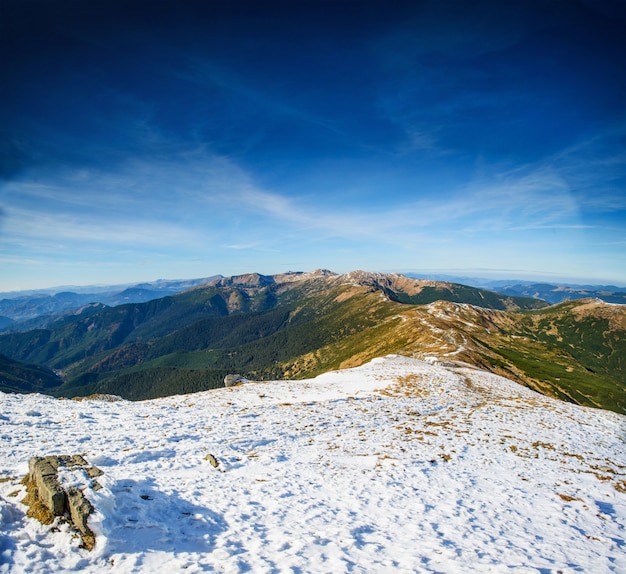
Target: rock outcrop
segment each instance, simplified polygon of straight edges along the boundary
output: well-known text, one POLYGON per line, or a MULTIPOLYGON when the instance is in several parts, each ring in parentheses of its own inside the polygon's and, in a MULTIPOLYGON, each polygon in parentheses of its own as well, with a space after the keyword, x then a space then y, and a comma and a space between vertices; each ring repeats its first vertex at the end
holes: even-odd
MULTIPOLYGON (((53 517, 62 516, 66 517, 80 533, 85 548, 92 549, 95 543, 95 537, 88 525, 88 517, 93 511, 93 507, 80 488, 73 486, 65 489, 59 481, 58 470, 62 467, 72 470, 78 467, 84 470, 89 478, 93 479, 103 474, 101 470, 94 466, 90 466, 81 455, 63 455, 59 456, 34 457, 29 460, 29 473, 27 487, 32 496, 27 498, 27 502, 31 507, 30 515, 38 518, 43 521, 33 507, 37 504, 43 505, 44 509, 53 517)), ((101 487, 96 480, 92 480, 91 487, 95 490, 101 487)), ((45 521, 50 522, 49 518, 45 521)))
POLYGON ((39 501, 55 516, 60 516, 64 514, 67 505, 66 494, 58 481, 57 470, 60 462, 57 457, 53 457, 39 458, 35 457, 30 459, 29 466, 29 478, 36 488, 39 501))

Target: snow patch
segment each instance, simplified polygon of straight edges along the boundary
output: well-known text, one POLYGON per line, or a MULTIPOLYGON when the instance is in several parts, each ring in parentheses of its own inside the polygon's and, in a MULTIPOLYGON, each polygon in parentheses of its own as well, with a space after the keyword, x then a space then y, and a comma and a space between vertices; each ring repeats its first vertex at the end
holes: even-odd
MULTIPOLYGON (((544 397, 505 379, 473 368, 452 368, 404 357, 386 356, 355 369, 331 372, 310 380, 255 383, 207 392, 140 402, 64 401, 38 395, 0 394, 2 402, 0 476, 16 478, 0 481, 0 572, 278 572, 626 572, 626 467, 626 417, 614 413, 578 407, 544 397), (96 510, 88 522, 96 534, 96 548, 91 552, 81 549, 71 529, 61 526, 56 532, 27 517, 16 493, 31 456, 77 451, 104 471, 99 492, 87 491, 96 510), (215 454, 224 472, 217 472, 206 459, 215 454)), ((61 481, 79 485, 86 479, 80 472, 61 473, 61 481)))

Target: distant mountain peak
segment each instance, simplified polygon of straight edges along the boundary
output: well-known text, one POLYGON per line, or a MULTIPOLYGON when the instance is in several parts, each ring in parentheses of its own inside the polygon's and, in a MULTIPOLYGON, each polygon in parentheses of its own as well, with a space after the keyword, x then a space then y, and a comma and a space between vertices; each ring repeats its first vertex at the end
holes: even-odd
POLYGON ((345 283, 361 285, 379 285, 382 283, 388 283, 392 277, 400 275, 394 274, 389 274, 378 272, 371 272, 359 270, 355 270, 338 276, 338 278, 341 282, 345 283))
POLYGON ((209 285, 220 287, 234 286, 243 287, 260 287, 272 284, 276 282, 273 276, 262 275, 258 273, 250 273, 248 274, 236 275, 228 277, 224 277, 211 282, 209 285))
POLYGON ((226 277, 222 277, 211 282, 209 285, 217 287, 263 288, 270 285, 292 283, 321 278, 332 278, 337 277, 337 274, 327 269, 318 269, 312 272, 292 271, 288 271, 282 274, 268 275, 264 275, 257 272, 226 277))
POLYGON ((451 290, 455 284, 447 282, 413 278, 397 273, 392 273, 372 272, 357 270, 337 276, 337 281, 343 284, 366 286, 374 287, 379 289, 405 293, 406 295, 411 296, 419 295, 426 287, 433 288, 437 290, 451 290))

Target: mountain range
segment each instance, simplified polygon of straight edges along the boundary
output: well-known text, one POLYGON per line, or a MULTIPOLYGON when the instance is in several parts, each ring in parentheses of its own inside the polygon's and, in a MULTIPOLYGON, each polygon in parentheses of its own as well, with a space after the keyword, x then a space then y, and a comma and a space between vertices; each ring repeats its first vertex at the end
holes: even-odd
POLYGON ((582 285, 566 283, 557 283, 530 281, 498 280, 463 276, 459 277, 447 275, 428 275, 412 273, 405 273, 408 277, 454 282, 489 290, 506 295, 539 298, 553 305, 565 301, 586 298, 596 298, 609 303, 626 304, 626 288, 613 285, 582 285))
MULTIPOLYGON (((115 306, 127 303, 140 303, 170 295, 223 278, 220 274, 213 277, 183 280, 160 280, 129 285, 73 287, 60 287, 37 290, 6 292, 0 293, 0 333, 22 331, 45 327, 64 315, 73 313, 89 303, 99 303, 109 306, 115 306)), ((540 299, 551 304, 584 298, 595 298, 611 303, 626 304, 626 288, 612 285, 585 285, 542 283, 526 281, 494 280, 472 277, 459 277, 448 275, 427 275, 411 273, 405 273, 410 278, 430 280, 440 282, 461 284, 513 297, 527 297, 540 299)))
POLYGON ((177 293, 199 285, 205 284, 222 276, 186 280, 161 280, 130 285, 79 288, 73 287, 0 293, 0 331, 27 330, 43 326, 90 303, 99 303, 109 306, 115 306, 127 303, 140 303, 177 293))
POLYGON ((136 400, 222 387, 225 374, 238 373, 251 380, 294 379, 312 377, 331 370, 358 366, 376 357, 393 353, 444 364, 471 365, 506 377, 548 395, 579 404, 626 412, 626 382, 624 378, 626 355, 626 308, 590 298, 551 306, 539 299, 504 295, 455 283, 408 278, 398 274, 355 272, 338 275, 324 269, 309 273, 289 273, 271 276, 256 274, 217 278, 183 292, 142 303, 129 303, 113 307, 93 303, 38 329, 0 335, 0 353, 4 355, 0 391, 41 392, 70 397, 104 392, 136 400), (42 368, 49 374, 47 379, 40 377, 42 368))

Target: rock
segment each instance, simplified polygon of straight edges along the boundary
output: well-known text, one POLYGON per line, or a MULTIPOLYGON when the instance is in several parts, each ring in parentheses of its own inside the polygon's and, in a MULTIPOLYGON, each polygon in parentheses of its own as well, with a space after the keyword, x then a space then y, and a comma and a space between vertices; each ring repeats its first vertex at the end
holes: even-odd
POLYGON ((227 374, 224 379, 224 383, 225 387, 232 387, 244 382, 247 382, 247 379, 246 379, 240 375, 236 374, 227 374))
MULTIPOLYGON (((72 468, 79 467, 84 468, 89 478, 100 476, 104 473, 96 467, 90 466, 81 455, 63 456, 32 457, 29 462, 29 484, 34 487, 37 500, 42 504, 55 516, 68 516, 70 521, 80 532, 84 547, 90 550, 94 547, 95 538, 88 526, 88 518, 94 509, 82 490, 75 487, 69 487, 65 492, 58 480, 58 467, 72 468)), ((99 486, 95 480, 93 486, 99 486)))
POLYGON ((48 457, 44 458, 34 458, 29 461, 30 479, 36 486, 39 500, 43 503, 54 516, 60 516, 64 514, 66 509, 66 494, 58 482, 56 461, 48 460, 55 457, 48 457))
POLYGON ((215 456, 211 454, 207 454, 205 458, 213 467, 218 468, 220 464, 218 460, 215 456))
POLYGON ((89 467, 86 469, 87 475, 91 478, 95 478, 103 475, 104 474, 102 470, 96 467, 89 467))
POLYGON ((65 465, 70 467, 79 466, 87 467, 89 465, 84 458, 80 455, 73 455, 68 457, 59 457, 65 465))
POLYGON ((99 393, 94 394, 82 397, 73 397, 72 400, 79 401, 91 400, 95 401, 112 402, 120 402, 125 400, 121 396, 117 395, 99 393))
POLYGON ((88 517, 93 511, 93 507, 90 502, 86 499, 82 491, 75 487, 70 487, 67 491, 68 508, 69 510, 72 524, 83 534, 93 535, 87 524, 88 517))

